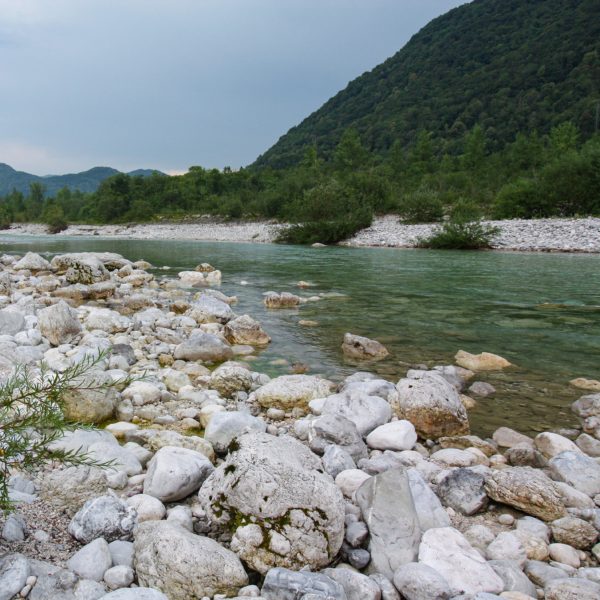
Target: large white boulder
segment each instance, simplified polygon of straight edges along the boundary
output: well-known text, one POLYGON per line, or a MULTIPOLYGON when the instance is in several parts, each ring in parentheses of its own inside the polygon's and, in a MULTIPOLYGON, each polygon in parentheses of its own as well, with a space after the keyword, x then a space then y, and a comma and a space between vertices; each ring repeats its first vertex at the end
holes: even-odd
POLYGON ((340 549, 344 531, 344 498, 328 475, 323 474, 320 459, 298 441, 288 436, 275 437, 262 433, 251 433, 238 437, 227 458, 206 481, 199 492, 199 499, 210 520, 234 530, 231 548, 253 569, 263 573, 276 566, 297 569, 307 566, 317 569, 327 565, 340 549))

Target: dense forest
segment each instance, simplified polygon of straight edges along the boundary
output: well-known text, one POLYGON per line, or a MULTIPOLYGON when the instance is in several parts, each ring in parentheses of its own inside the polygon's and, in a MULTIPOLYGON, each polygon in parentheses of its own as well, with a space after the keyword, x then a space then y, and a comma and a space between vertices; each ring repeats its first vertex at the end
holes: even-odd
POLYGON ((316 144, 322 157, 329 159, 346 129, 355 127, 367 149, 378 155, 387 155, 397 140, 405 148, 414 144, 419 132, 425 130, 431 132, 433 140, 442 145, 442 153, 457 155, 464 133, 479 124, 484 130, 491 151, 497 151, 515 139, 516 133, 536 130, 541 136, 562 122, 571 121, 578 127, 585 140, 596 131, 600 92, 600 0, 475 0, 433 20, 419 32, 395 55, 371 71, 357 78, 299 125, 293 128, 255 162, 258 166, 287 167, 302 160, 306 146, 316 144))
POLYGON ((373 213, 396 212, 408 222, 432 222, 458 213, 505 218, 600 214, 600 136, 583 142, 576 126, 567 122, 553 128, 548 135, 520 133, 499 152, 490 152, 484 129, 478 125, 462 136, 460 154, 448 155, 430 132, 421 131, 415 144, 406 152, 398 141, 385 159, 367 150, 355 129, 346 130, 330 161, 322 161, 315 147, 307 148, 301 164, 285 169, 208 170, 194 166, 183 176, 167 176, 156 173, 149 177, 118 174, 102 182, 97 191, 90 194, 63 189, 53 197, 46 197, 42 184, 33 183, 27 196, 16 190, 5 196, 0 206, 0 220, 6 225, 14 221, 41 221, 58 228, 66 222, 115 223, 146 221, 161 218, 179 219, 192 216, 215 215, 231 219, 248 218, 265 218, 302 223, 314 233, 307 241, 315 239, 332 241, 370 223, 373 213))
POLYGON ((169 176, 156 172, 149 176, 118 173, 102 181, 96 191, 86 193, 66 187, 58 191, 46 190, 44 180, 33 181, 25 193, 17 187, 0 198, 0 225, 6 227, 12 222, 37 221, 49 224, 54 232, 63 229, 67 222, 120 223, 214 215, 228 219, 265 218, 301 224, 288 232, 286 242, 334 242, 369 224, 374 213, 397 213, 406 222, 431 222, 445 219, 514 218, 600 214, 600 0, 476 0, 431 22, 394 57, 355 81, 287 135, 250 167, 236 171, 191 167, 185 175, 169 176))

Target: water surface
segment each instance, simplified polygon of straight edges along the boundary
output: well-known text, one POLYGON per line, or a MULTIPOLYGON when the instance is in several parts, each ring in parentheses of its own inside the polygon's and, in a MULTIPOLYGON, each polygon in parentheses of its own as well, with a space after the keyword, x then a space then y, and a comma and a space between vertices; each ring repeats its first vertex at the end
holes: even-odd
POLYGON ((314 373, 320 373, 338 380, 358 367, 345 361, 339 346, 346 331, 379 339, 392 353, 389 359, 367 367, 396 382, 411 364, 450 364, 459 348, 475 353, 487 351, 502 355, 518 366, 513 369, 480 377, 497 387, 497 395, 480 401, 470 418, 475 433, 488 434, 499 425, 510 425, 528 433, 575 423, 568 407, 581 393, 567 385, 571 378, 583 376, 600 380, 600 256, 591 255, 467 252, 329 247, 320 249, 286 246, 179 241, 111 240, 94 238, 0 236, 0 251, 18 253, 30 250, 48 254, 82 251, 115 251, 132 260, 146 259, 156 267, 155 275, 175 277, 178 270, 193 269, 199 262, 209 262, 223 271, 222 291, 240 298, 234 310, 239 314, 247 312, 261 321, 274 340, 257 358, 253 367, 273 375, 290 372, 290 363, 303 363, 314 373), (304 296, 321 295, 326 297, 292 310, 268 310, 261 304, 264 291, 291 291, 304 296), (299 326, 300 319, 317 321, 320 326, 311 328, 299 326), (314 287, 300 291, 296 284, 301 280, 312 282, 314 287), (168 272, 159 270, 163 265, 173 268, 168 272))

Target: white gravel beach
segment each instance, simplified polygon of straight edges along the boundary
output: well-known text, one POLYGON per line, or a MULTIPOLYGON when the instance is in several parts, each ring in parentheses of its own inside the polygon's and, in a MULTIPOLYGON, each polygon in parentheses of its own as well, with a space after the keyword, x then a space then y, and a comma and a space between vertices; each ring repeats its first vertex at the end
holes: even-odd
MULTIPOLYGON (((284 225, 273 222, 222 222, 208 221, 197 223, 158 223, 131 225, 72 225, 57 236, 94 236, 149 240, 185 240, 266 243, 272 243, 284 225)), ((493 241, 493 247, 498 250, 600 253, 600 218, 578 218, 490 221, 486 223, 500 228, 500 232, 493 241)), ((408 225, 400 223, 396 215, 389 215, 375 218, 371 227, 363 230, 342 244, 357 247, 387 247, 408 248, 415 247, 419 239, 428 236, 437 225, 431 224, 408 225)), ((37 224, 16 224, 4 233, 12 235, 42 235, 46 233, 46 226, 37 224)))

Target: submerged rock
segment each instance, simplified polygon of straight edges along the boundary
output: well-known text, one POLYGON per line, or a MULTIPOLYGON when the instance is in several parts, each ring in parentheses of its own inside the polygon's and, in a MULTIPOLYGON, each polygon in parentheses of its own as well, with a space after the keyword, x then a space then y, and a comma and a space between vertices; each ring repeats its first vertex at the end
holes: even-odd
POLYGON ((345 333, 342 346, 342 350, 345 355, 351 358, 361 360, 369 360, 373 361, 385 359, 389 354, 388 350, 378 341, 349 333, 345 333))
POLYGON ((231 344, 257 346, 264 346, 270 343, 271 339, 269 335, 263 330, 259 322, 248 315, 242 315, 228 322, 225 327, 224 334, 226 338, 231 344))
POLYGON ((510 362, 498 355, 486 352, 477 355, 471 354, 460 349, 455 356, 455 359, 458 365, 466 369, 473 371, 489 371, 500 370, 512 366, 510 362))

